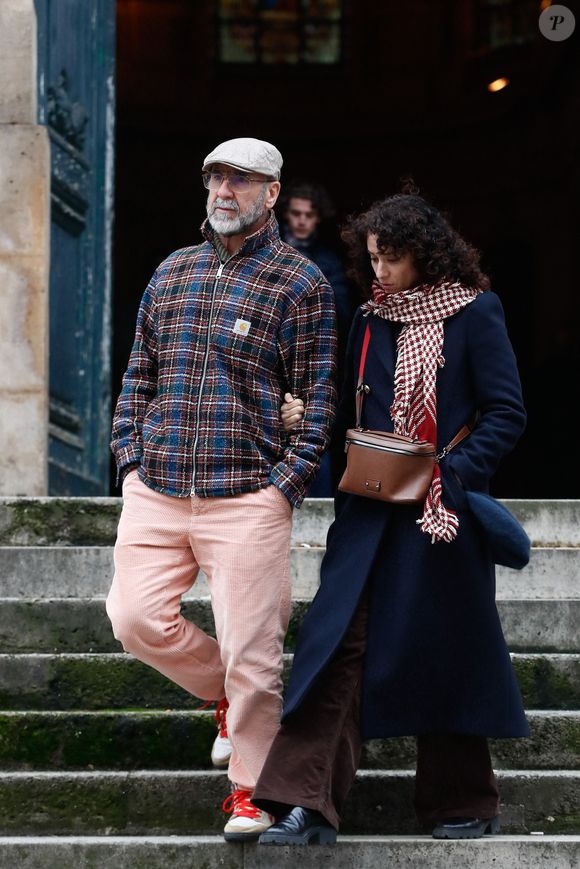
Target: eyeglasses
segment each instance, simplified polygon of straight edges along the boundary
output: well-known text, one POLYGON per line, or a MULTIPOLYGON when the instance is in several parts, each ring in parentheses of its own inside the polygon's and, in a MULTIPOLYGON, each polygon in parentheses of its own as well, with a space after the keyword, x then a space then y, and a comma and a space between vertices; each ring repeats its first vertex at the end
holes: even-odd
POLYGON ((204 172, 202 175, 202 180, 205 188, 213 190, 219 189, 224 181, 226 180, 231 191, 238 193, 248 191, 251 183, 265 183, 269 179, 259 178, 253 178, 246 175, 214 172, 204 172))

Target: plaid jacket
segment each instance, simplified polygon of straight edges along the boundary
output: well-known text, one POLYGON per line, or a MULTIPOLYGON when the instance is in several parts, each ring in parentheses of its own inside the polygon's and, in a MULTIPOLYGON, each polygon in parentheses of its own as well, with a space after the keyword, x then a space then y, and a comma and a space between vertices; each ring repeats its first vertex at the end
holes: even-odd
POLYGON ((299 506, 327 443, 335 407, 335 316, 332 290, 317 266, 280 240, 276 218, 272 215, 266 225, 245 240, 240 250, 222 265, 212 242, 213 232, 206 221, 202 227, 206 242, 174 252, 156 270, 144 294, 138 314, 135 339, 114 416, 111 446, 119 471, 129 463, 140 462, 139 476, 151 488, 171 496, 231 496, 275 483, 294 506, 299 506), (284 434, 280 419, 280 407, 286 390, 303 399, 306 409, 301 425, 290 437, 284 434))

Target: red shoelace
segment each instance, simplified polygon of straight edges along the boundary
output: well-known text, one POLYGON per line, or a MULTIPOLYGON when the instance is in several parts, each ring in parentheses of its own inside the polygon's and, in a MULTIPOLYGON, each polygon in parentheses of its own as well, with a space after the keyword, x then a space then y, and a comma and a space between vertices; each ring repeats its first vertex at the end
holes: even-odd
POLYGON ((252 792, 244 789, 235 789, 223 802, 222 810, 227 813, 232 813, 236 816, 241 817, 254 818, 259 818, 261 814, 261 810, 256 807, 251 801, 252 792))
POLYGON ((218 702, 215 714, 215 719, 219 729, 219 737, 224 738, 228 738, 227 725, 227 712, 229 705, 227 698, 224 698, 218 702))

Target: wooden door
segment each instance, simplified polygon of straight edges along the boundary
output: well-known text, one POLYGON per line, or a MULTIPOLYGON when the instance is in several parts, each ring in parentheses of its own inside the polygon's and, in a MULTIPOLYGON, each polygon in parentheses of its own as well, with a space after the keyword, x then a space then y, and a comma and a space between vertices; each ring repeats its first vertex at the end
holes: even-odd
POLYGON ((49 387, 50 396, 49 493, 55 495, 95 495, 108 493, 109 469, 111 321, 111 235, 113 211, 114 58, 115 0, 35 0, 38 20, 38 81, 40 122, 48 126, 51 145, 51 233, 49 387))

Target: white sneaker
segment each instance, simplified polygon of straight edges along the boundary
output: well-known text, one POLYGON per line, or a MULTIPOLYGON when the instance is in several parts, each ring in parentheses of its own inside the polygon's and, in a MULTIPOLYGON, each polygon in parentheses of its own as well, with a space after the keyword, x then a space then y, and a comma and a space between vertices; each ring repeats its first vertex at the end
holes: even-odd
POLYGON ((236 788, 224 801, 223 808, 224 812, 231 812, 232 816, 225 826, 224 831, 224 840, 229 841, 256 841, 262 833, 268 829, 274 822, 273 816, 253 805, 251 801, 252 791, 236 788))
POLYGON ((224 698, 218 702, 215 716, 218 727, 218 734, 214 741, 211 752, 211 759, 212 763, 215 767, 222 768, 227 767, 232 753, 232 746, 228 737, 227 726, 227 710, 229 706, 227 699, 224 698))

